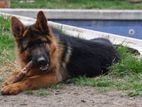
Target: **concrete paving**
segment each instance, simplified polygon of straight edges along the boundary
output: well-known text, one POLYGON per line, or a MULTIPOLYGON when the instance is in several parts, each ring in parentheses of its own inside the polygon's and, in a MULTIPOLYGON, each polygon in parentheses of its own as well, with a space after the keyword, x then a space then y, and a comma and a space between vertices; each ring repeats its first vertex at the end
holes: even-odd
POLYGON ((101 9, 95 10, 91 9, 90 11, 90 9, 86 10, 87 9, 82 10, 78 9, 14 9, 8 8, 10 9, 0 9, 0 12, 4 12, 6 13, 18 15, 30 17, 35 18, 38 11, 42 10, 47 15, 49 19, 79 19, 77 20, 87 19, 92 20, 90 19, 99 20, 142 20, 142 10, 99 10, 101 9))

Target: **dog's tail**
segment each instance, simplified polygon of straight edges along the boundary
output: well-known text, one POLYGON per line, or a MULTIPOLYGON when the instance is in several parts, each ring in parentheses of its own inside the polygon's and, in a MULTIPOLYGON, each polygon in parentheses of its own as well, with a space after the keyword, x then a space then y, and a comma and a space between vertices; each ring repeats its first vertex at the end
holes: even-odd
POLYGON ((104 44, 108 46, 114 46, 115 50, 116 49, 120 47, 126 47, 128 52, 129 52, 136 55, 140 55, 140 52, 137 50, 136 49, 125 46, 121 45, 122 44, 118 45, 112 44, 108 39, 100 38, 94 38, 96 39, 91 39, 91 41, 93 41, 104 44))
POLYGON ((113 45, 116 49, 120 47, 126 47, 128 52, 129 52, 136 55, 140 55, 140 52, 137 50, 136 49, 125 46, 121 45, 113 45))

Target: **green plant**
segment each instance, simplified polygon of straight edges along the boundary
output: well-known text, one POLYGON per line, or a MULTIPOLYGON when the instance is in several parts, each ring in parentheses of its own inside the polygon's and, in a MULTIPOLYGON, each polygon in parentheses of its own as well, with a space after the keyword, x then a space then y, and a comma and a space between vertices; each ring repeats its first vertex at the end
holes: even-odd
POLYGON ((134 4, 129 3, 128 0, 35 0, 35 2, 31 3, 21 3, 17 0, 12 0, 11 3, 12 8, 48 8, 57 9, 61 8, 60 9, 64 8, 75 9, 73 8, 78 9, 92 9, 96 8, 99 9, 142 9, 142 3, 134 4))

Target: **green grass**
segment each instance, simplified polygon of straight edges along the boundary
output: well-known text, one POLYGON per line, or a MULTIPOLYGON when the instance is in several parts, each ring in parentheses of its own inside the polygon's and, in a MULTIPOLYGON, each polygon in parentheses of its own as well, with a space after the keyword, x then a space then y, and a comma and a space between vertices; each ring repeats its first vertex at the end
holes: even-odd
MULTIPOLYGON (((96 77, 92 78, 88 78, 84 76, 72 79, 67 81, 66 83, 71 83, 76 85, 85 86, 90 86, 98 88, 101 91, 105 91, 114 89, 121 90, 125 90, 128 94, 130 96, 135 96, 141 94, 142 90, 142 60, 137 58, 137 56, 127 51, 129 50, 125 47, 119 47, 117 49, 121 55, 121 61, 118 63, 113 65, 110 69, 109 74, 96 77)), ((15 59, 14 49, 15 45, 12 34, 10 32, 10 26, 9 19, 7 18, 0 17, 0 59, 0 71, 2 71, 4 67, 6 71, 8 70, 7 65, 7 63, 13 63, 13 62, 15 59)), ((48 95, 49 93, 44 89, 39 89, 41 90, 33 91, 27 91, 26 94, 31 94, 35 95, 40 96, 48 95)), ((57 84, 59 85, 54 85, 49 88, 51 89, 61 89, 63 86, 63 84, 57 84)), ((7 72, 4 72, 2 77, 1 75, 0 78, 0 85, 2 81, 3 83, 4 78, 7 74, 7 72)))
POLYGON ((128 0, 35 0, 35 2, 33 3, 19 3, 19 1, 17 0, 11 0, 11 7, 14 8, 41 8, 56 9, 54 8, 58 9, 61 8, 59 9, 65 8, 74 9, 72 8, 79 9, 97 9, 95 8, 100 9, 142 9, 142 3, 136 4, 129 3, 128 0))
POLYGON ((50 95, 50 94, 49 90, 55 90, 62 89, 64 85, 63 83, 58 83, 60 84, 53 85, 48 88, 43 88, 36 90, 29 90, 25 91, 25 94, 30 95, 41 96, 45 96, 50 95))
POLYGON ((41 88, 42 89, 34 90, 28 90, 24 92, 26 95, 34 95, 39 97, 44 96, 46 96, 50 94, 47 89, 41 88))
POLYGON ((9 19, 5 17, 4 19, 1 15, 0 17, 0 65, 3 66, 3 64, 4 64, 10 61, 13 61, 15 59, 14 55, 15 57, 14 52, 14 46, 15 46, 14 44, 13 37, 10 32, 10 26, 9 19))

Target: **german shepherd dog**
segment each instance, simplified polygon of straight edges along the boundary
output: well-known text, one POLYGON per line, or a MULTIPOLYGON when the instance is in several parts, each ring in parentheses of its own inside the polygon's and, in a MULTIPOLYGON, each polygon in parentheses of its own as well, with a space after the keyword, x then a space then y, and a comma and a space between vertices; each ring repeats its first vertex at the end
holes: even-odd
POLYGON ((60 82, 68 79, 72 77, 85 75, 86 76, 91 77, 103 74, 107 72, 112 64, 118 62, 120 58, 118 53, 114 48, 112 44, 109 40, 101 38, 99 38, 92 40, 86 40, 68 36, 61 35, 57 35, 50 29, 52 28, 48 26, 46 17, 42 11, 40 11, 37 15, 37 19, 35 23, 34 24, 30 26, 26 26, 22 24, 22 22, 15 17, 11 17, 11 27, 16 43, 16 55, 18 56, 20 65, 22 69, 30 61, 34 62, 33 63, 33 65, 31 69, 28 73, 23 79, 18 82, 14 83, 9 82, 16 78, 17 72, 13 73, 8 79, 5 83, 0 92, 4 95, 10 95, 17 94, 25 90, 41 88, 42 87, 47 87, 53 84, 56 84, 60 82))

